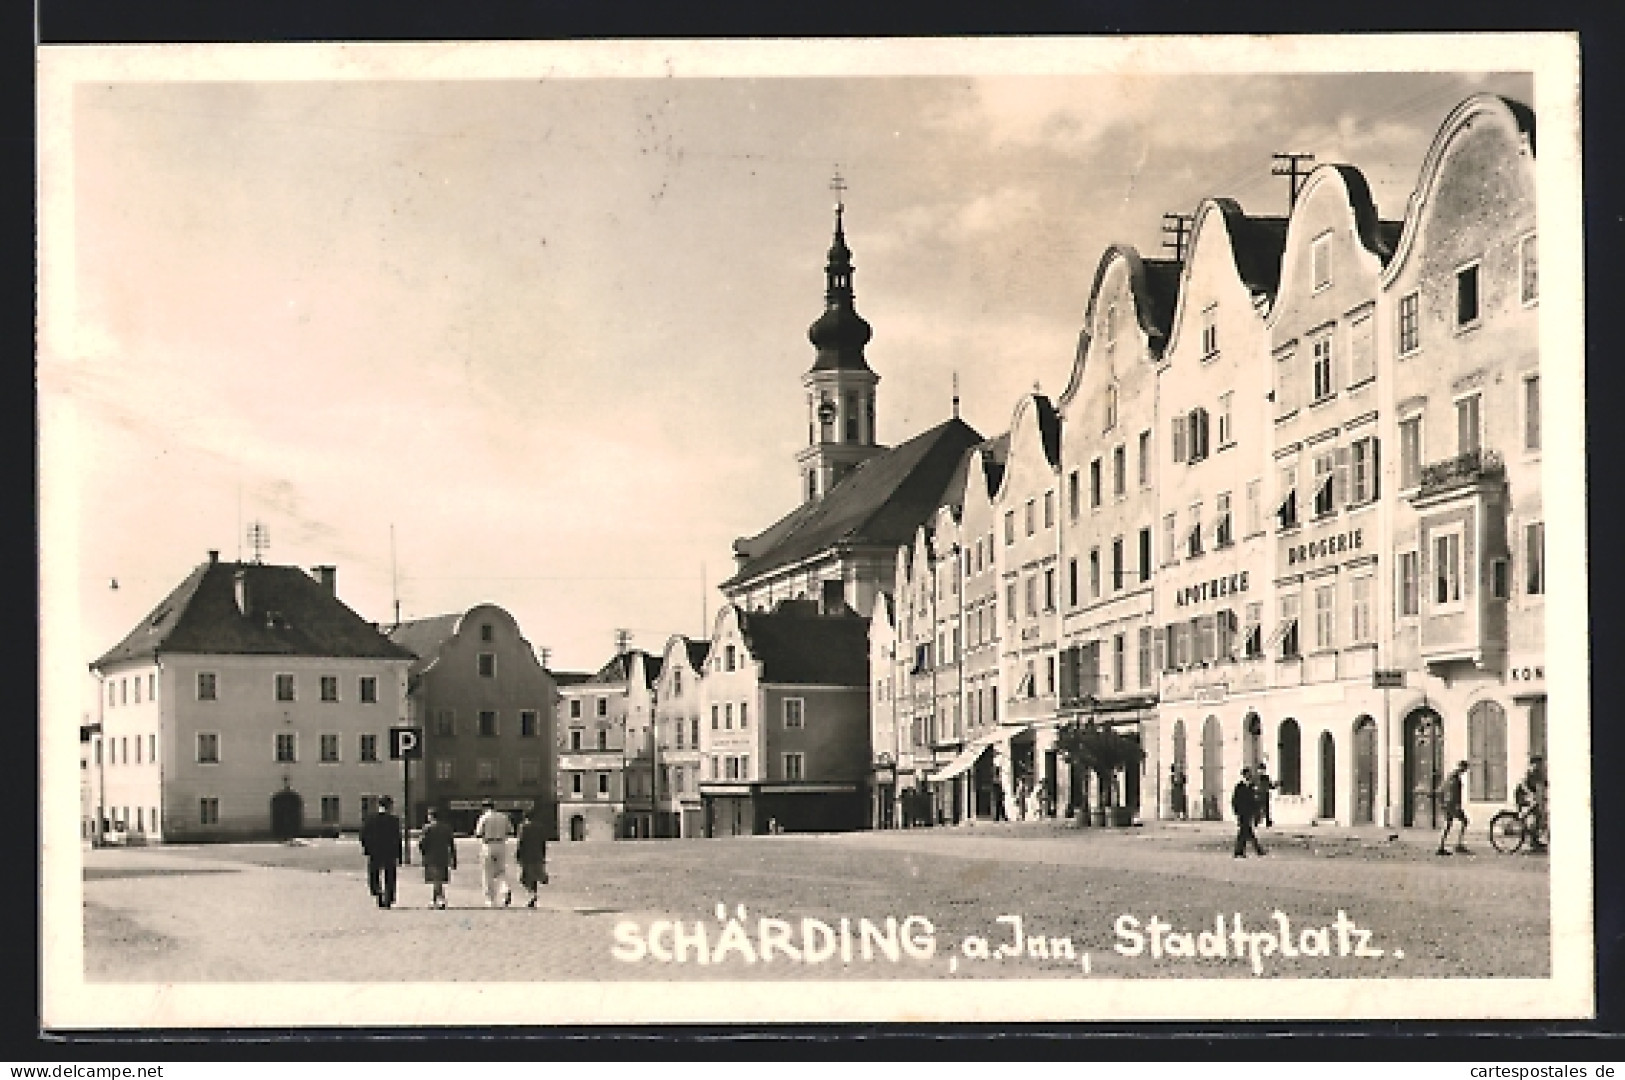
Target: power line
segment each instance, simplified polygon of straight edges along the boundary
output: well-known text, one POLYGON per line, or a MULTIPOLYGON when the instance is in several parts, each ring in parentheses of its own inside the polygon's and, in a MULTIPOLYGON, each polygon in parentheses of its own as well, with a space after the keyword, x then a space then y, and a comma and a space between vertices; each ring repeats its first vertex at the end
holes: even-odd
POLYGON ((1276 152, 1272 154, 1275 163, 1272 167, 1272 175, 1289 177, 1289 208, 1294 206, 1300 190, 1300 181, 1307 178, 1310 170, 1299 166, 1315 161, 1315 154, 1305 152, 1276 152))

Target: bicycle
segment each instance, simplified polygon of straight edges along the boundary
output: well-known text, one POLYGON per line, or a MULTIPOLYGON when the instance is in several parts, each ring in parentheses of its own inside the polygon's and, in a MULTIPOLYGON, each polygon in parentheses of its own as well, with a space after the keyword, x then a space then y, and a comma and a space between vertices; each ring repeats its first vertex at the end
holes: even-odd
POLYGON ((1519 851, 1528 843, 1532 850, 1542 850, 1547 846, 1549 839, 1549 824, 1537 806, 1531 804, 1515 809, 1502 810, 1494 815, 1489 824, 1490 841, 1495 850, 1504 854, 1513 854, 1519 851))

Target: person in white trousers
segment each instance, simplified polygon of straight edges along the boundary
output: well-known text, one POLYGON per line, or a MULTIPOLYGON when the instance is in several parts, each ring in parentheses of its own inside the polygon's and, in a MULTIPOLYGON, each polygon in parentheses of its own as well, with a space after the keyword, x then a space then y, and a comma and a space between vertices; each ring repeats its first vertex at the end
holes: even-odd
POLYGON ((475 824, 474 833, 481 843, 483 853, 482 864, 482 875, 487 907, 495 907, 499 884, 504 906, 511 905, 512 886, 508 879, 507 841, 513 834, 511 822, 506 813, 497 811, 492 800, 487 799, 483 801, 483 811, 475 824))

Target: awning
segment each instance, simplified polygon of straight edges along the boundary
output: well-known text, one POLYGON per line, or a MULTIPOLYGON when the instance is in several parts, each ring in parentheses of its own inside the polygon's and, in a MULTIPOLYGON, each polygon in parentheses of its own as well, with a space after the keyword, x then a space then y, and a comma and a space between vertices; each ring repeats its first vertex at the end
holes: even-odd
POLYGON ((931 782, 945 781, 955 778, 971 768, 992 743, 1009 739, 1029 729, 1031 725, 1013 725, 997 728, 984 734, 973 741, 952 761, 925 778, 931 782))

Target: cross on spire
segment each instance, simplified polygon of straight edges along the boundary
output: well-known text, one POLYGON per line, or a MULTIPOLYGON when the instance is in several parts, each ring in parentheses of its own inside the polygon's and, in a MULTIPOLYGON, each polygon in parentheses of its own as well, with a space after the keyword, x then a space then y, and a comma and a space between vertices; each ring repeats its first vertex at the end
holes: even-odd
POLYGON ((844 192, 848 186, 841 174, 838 166, 836 166, 829 186, 837 195, 837 211, 844 209, 844 192))

